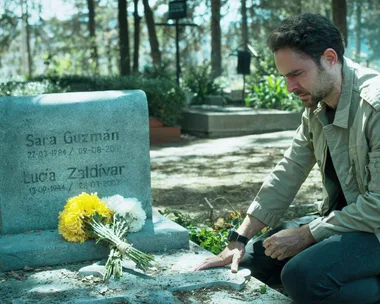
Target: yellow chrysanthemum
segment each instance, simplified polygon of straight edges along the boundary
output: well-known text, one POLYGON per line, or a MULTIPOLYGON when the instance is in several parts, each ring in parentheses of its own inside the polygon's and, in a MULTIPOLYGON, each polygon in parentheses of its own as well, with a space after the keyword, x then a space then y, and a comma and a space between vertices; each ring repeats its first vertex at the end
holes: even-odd
POLYGON ((93 216, 98 215, 105 219, 106 223, 110 221, 112 217, 113 211, 107 207, 107 206, 97 195, 97 193, 91 195, 83 192, 82 194, 68 199, 63 211, 59 215, 59 221, 58 228, 59 232, 67 241, 74 242, 84 242, 92 236, 86 230, 86 222, 93 216))

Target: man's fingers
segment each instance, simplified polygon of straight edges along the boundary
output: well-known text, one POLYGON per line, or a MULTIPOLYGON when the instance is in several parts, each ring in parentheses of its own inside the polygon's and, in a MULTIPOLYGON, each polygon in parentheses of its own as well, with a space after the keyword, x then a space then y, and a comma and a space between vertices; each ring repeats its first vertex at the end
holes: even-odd
POLYGON ((276 259, 283 255, 283 253, 281 249, 274 245, 271 246, 265 250, 265 254, 266 256, 270 256, 271 258, 276 259))
POLYGON ((231 272, 236 273, 238 271, 240 259, 238 255, 235 254, 232 259, 231 268, 231 272))
POLYGON ((213 257, 209 259, 206 259, 202 264, 195 268, 195 271, 200 270, 202 270, 215 267, 224 266, 225 264, 223 260, 219 257, 213 257))
POLYGON ((277 237, 275 234, 267 238, 263 241, 263 245, 265 248, 269 248, 277 239, 277 237))
POLYGON ((275 252, 275 248, 273 246, 268 248, 265 250, 265 255, 269 256, 273 256, 271 255, 275 252))
POLYGON ((286 257, 283 255, 281 255, 276 258, 280 261, 281 261, 285 259, 286 257))
POLYGON ((227 266, 225 265, 231 264, 231 271, 233 272, 237 272, 238 270, 239 264, 245 252, 243 243, 241 246, 239 244, 240 249, 236 248, 232 250, 228 248, 227 248, 217 256, 205 259, 202 264, 201 264, 194 269, 194 271, 207 269, 209 268, 227 266))

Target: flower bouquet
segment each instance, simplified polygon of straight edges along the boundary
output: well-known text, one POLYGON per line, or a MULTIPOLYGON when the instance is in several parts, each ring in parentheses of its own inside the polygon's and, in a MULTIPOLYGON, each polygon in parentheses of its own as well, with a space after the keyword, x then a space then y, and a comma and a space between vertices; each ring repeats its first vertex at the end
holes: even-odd
POLYGON ((58 228, 59 232, 67 241, 74 242, 83 242, 92 238, 97 239, 97 241, 106 241, 110 247, 110 253, 105 267, 106 269, 103 279, 106 281, 113 275, 115 279, 119 279, 123 275, 122 271, 121 260, 125 257, 135 262, 136 266, 144 271, 153 265, 154 256, 144 253, 136 249, 126 241, 125 237, 128 232, 137 232, 142 228, 145 222, 146 215, 139 201, 134 198, 127 198, 117 195, 101 199, 95 194, 82 193, 82 194, 68 199, 63 211, 59 215, 59 221, 58 228))

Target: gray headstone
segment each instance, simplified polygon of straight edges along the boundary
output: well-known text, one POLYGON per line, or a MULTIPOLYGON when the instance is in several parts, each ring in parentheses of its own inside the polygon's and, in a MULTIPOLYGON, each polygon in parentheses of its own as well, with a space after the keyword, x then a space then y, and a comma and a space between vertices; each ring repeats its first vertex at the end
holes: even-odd
POLYGON ((106 92, 93 92, 43 95, 35 97, 0 98, 0 138, 2 145, 0 153, 1 160, 0 177, 1 188, 0 195, 0 232, 4 234, 33 230, 56 229, 59 213, 63 208, 68 198, 84 192, 92 193, 97 192, 100 197, 119 194, 125 197, 135 197, 141 201, 148 217, 152 217, 150 178, 148 112, 145 94, 141 91, 110 91, 106 92))
POLYGON ((20 269, 26 266, 35 267, 103 258, 109 253, 106 247, 89 240, 83 244, 66 242, 57 230, 59 212, 63 210, 68 198, 78 195, 82 192, 96 193, 101 197, 119 194, 125 197, 136 197, 142 204, 147 216, 146 223, 140 232, 128 234, 127 239, 138 249, 148 252, 155 252, 188 247, 189 239, 187 230, 152 211, 150 172, 148 107, 145 92, 138 90, 53 94, 24 97, 8 97, 0 98, 0 139, 1 143, 0 158, 0 271, 20 269))

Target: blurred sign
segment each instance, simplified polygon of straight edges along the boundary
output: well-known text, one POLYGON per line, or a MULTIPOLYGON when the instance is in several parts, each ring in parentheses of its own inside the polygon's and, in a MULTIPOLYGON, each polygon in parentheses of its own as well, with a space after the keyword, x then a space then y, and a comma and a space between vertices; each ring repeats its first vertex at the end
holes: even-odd
POLYGON ((186 0, 173 0, 175 1, 170 1, 169 4, 168 18, 171 19, 175 19, 186 18, 186 0))
POLYGON ((250 73, 251 53, 247 51, 238 51, 238 58, 237 73, 240 74, 246 75, 250 74, 250 73))

